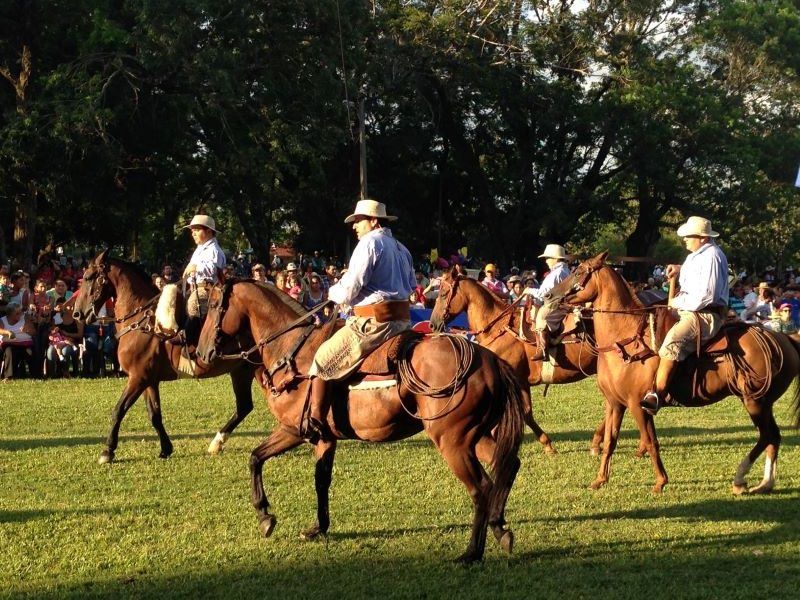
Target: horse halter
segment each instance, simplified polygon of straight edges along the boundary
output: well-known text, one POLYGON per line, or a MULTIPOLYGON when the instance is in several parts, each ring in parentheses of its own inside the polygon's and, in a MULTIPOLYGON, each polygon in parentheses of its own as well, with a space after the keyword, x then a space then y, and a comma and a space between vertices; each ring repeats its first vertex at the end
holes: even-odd
POLYGON ((450 307, 456 292, 459 283, 463 278, 463 276, 459 275, 452 280, 452 284, 444 292, 444 279, 440 285, 440 289, 439 298, 445 298, 445 307, 442 316, 442 321, 444 325, 453 317, 450 311, 450 307))
POLYGON ((107 280, 108 266, 104 263, 95 266, 97 274, 92 274, 88 277, 84 276, 84 283, 89 282, 88 299, 92 312, 96 313, 98 304, 100 304, 102 295, 104 291, 107 280))
POLYGON ((565 291, 557 295, 553 294, 553 289, 548 294, 550 301, 561 302, 567 296, 582 291, 585 287, 591 277, 602 266, 586 266, 582 263, 570 276, 568 280, 569 284, 565 291))

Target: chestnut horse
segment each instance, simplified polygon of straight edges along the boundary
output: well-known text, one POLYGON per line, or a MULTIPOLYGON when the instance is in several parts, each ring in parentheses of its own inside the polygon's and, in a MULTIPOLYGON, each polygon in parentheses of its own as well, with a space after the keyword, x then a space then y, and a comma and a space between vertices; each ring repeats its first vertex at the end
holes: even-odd
MULTIPOLYGON (((333 399, 327 425, 336 438, 377 442, 400 441, 424 430, 456 476, 464 483, 474 504, 471 540, 460 562, 480 561, 484 551, 487 524, 505 551, 511 552, 514 534, 505 527, 504 508, 519 466, 518 449, 523 433, 524 404, 520 386, 510 367, 489 351, 458 336, 435 336, 412 344, 407 359, 398 359, 398 384, 378 389, 349 389, 349 381, 331 384, 333 399), (493 478, 486 473, 479 459, 492 464, 493 478), (437 394, 435 388, 447 390, 437 394)), ((221 355, 219 343, 243 334, 259 341, 250 351, 259 355, 265 369, 258 371, 269 408, 278 422, 268 438, 253 450, 250 462, 252 503, 258 516, 260 532, 267 538, 277 524, 264 490, 262 474, 264 462, 305 442, 297 430, 308 404, 310 381, 299 373, 307 373, 319 345, 331 335, 336 322, 317 327, 302 307, 273 287, 235 279, 213 289, 209 297, 209 313, 198 344, 198 358, 209 363, 229 357, 221 355)), ((305 540, 326 534, 330 524, 328 496, 337 441, 316 442, 315 486, 317 497, 317 522, 302 535, 305 540)))
MULTIPOLYGON (((640 401, 652 386, 659 360, 657 350, 670 325, 670 310, 666 307, 643 307, 621 276, 604 263, 607 251, 580 264, 571 275, 551 290, 550 297, 565 304, 581 306, 591 301, 594 320, 594 330, 599 352, 597 382, 605 398, 605 441, 599 472, 591 487, 596 489, 608 482, 611 459, 616 446, 624 411, 630 409, 651 457, 656 475, 655 492, 661 492, 669 480, 662 462, 653 418, 641 409, 640 401)), ((727 353, 688 358, 680 365, 669 390, 670 396, 683 406, 695 407, 709 405, 731 395, 739 396, 759 434, 758 442, 738 466, 733 483, 733 493, 767 493, 774 487, 780 435, 773 413, 773 405, 795 380, 794 405, 796 424, 800 419, 800 346, 787 336, 770 332, 760 327, 739 324, 732 327, 722 327, 730 344, 727 353), (764 478, 757 486, 748 489, 745 478, 754 462, 766 450, 764 478)))
MULTIPOLYGON (((75 303, 74 314, 76 319, 92 322, 108 298, 115 297, 115 306, 119 364, 128 377, 127 383, 112 413, 111 426, 106 442, 98 460, 100 464, 112 462, 117 448, 121 423, 127 412, 144 391, 147 399, 147 408, 151 423, 158 434, 161 448, 159 456, 166 459, 173 453, 173 445, 162 423, 159 382, 178 379, 178 368, 181 361, 181 348, 168 344, 153 331, 154 300, 160 294, 150 277, 137 266, 118 259, 108 257, 108 250, 104 250, 92 261, 84 273, 80 292, 75 303)), ((251 387, 255 368, 244 360, 195 369, 194 377, 212 377, 230 373, 236 400, 236 408, 230 419, 219 431, 209 447, 209 453, 220 453, 228 436, 252 410, 253 406, 251 387)))

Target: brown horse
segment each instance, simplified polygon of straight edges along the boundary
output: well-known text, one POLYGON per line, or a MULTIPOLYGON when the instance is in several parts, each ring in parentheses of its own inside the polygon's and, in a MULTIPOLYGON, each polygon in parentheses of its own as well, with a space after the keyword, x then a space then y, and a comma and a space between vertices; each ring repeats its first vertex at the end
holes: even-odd
MULTIPOLYGON (((127 383, 117 404, 112 412, 112 421, 106 444, 98 460, 101 465, 113 461, 118 443, 119 431, 123 418, 142 393, 146 394, 148 412, 152 425, 158 434, 161 448, 160 457, 167 458, 173 453, 173 445, 162 423, 159 382, 177 379, 181 360, 181 348, 168 344, 153 331, 154 299, 160 294, 148 275, 131 263, 108 257, 108 249, 98 255, 85 271, 79 295, 75 303, 74 315, 76 319, 92 322, 108 298, 115 297, 115 306, 119 364, 128 377, 127 383)), ((228 436, 253 409, 251 385, 256 368, 241 360, 217 365, 211 368, 196 366, 192 376, 205 378, 230 373, 236 400, 236 408, 230 419, 219 431, 209 447, 210 454, 220 452, 228 436)), ((184 364, 189 362, 183 357, 184 364)))
MULTIPOLYGON (((435 336, 411 345, 409 359, 398 359, 399 376, 397 385, 375 389, 349 389, 352 380, 332 385, 333 402, 327 425, 336 438, 378 442, 396 441, 425 431, 456 476, 465 484, 474 504, 470 544, 459 560, 468 563, 482 558, 488 524, 503 548, 510 552, 514 535, 505 527, 504 508, 519 466, 518 449, 522 437, 524 405, 520 387, 510 367, 490 352, 457 336, 435 336), (479 461, 491 462, 494 478, 490 478, 479 461), (437 395, 432 388, 449 388, 437 395)), ((198 358, 211 363, 221 358, 219 343, 244 333, 259 342, 251 350, 259 353, 265 369, 259 373, 269 407, 279 423, 267 439, 253 450, 250 461, 252 502, 258 516, 260 530, 265 537, 270 536, 277 521, 270 511, 261 476, 264 462, 304 443, 297 428, 308 405, 310 381, 299 373, 307 373, 317 347, 332 333, 334 322, 316 328, 302 307, 275 289, 248 281, 231 281, 211 291, 208 316, 198 344, 198 358)), ((307 540, 326 533, 330 525, 328 495, 336 446, 336 441, 315 443, 316 463, 317 522, 302 535, 307 540)))
MULTIPOLYGON (((531 357, 537 349, 524 334, 520 335, 520 307, 512 307, 474 279, 461 276, 454 271, 444 275, 440 281, 439 294, 430 319, 432 327, 437 331, 461 312, 466 312, 468 321, 479 343, 492 351, 511 365, 521 382, 526 382, 530 385, 571 383, 596 373, 596 357, 591 343, 587 342, 582 324, 576 322, 571 312, 566 318, 563 340, 555 349, 555 365, 549 361, 532 361, 531 357)), ((549 455, 555 453, 549 438, 534 420, 531 412, 525 420, 549 455)), ((593 454, 597 456, 603 435, 604 420, 593 435, 591 447, 593 454)))
MULTIPOLYGON (((667 307, 643 307, 622 277, 604 263, 607 251, 580 264, 574 272, 551 291, 551 298, 566 304, 581 306, 591 301, 596 340, 600 354, 598 360, 598 385, 605 397, 606 424, 604 449, 598 474, 591 487, 596 489, 608 482, 611 458, 615 449, 624 412, 630 409, 652 460, 656 476, 654 491, 661 492, 669 480, 662 462, 653 418, 641 409, 640 401, 653 383, 658 363, 657 349, 673 320, 667 307)), ((774 487, 780 435, 773 413, 773 404, 788 388, 793 380, 797 382, 794 396, 795 422, 800 421, 800 347, 787 336, 767 331, 760 327, 741 325, 724 328, 729 346, 726 352, 690 357, 682 362, 668 393, 682 406, 706 406, 731 395, 739 396, 759 434, 758 441, 738 467, 733 483, 734 493, 765 493, 774 487), (745 477, 754 462, 766 450, 764 477, 758 485, 748 490, 745 477)))

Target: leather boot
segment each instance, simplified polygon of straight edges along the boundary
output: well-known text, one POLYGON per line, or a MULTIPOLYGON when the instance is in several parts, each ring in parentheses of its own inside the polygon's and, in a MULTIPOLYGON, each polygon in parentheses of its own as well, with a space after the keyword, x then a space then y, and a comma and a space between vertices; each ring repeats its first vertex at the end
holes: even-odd
POLYGON ((310 381, 310 398, 309 413, 300 427, 300 435, 305 439, 313 443, 316 443, 321 440, 330 440, 332 435, 327 425, 328 414, 330 409, 330 404, 327 393, 328 389, 327 383, 322 377, 312 377, 310 381))
POLYGON ((550 343, 550 334, 549 329, 545 328, 545 329, 537 331, 539 344, 538 344, 536 352, 531 359, 533 361, 544 361, 547 356, 547 348, 550 343))
POLYGON ((671 398, 668 391, 670 382, 677 366, 677 361, 662 358, 660 360, 655 380, 655 388, 647 393, 639 404, 644 411, 653 416, 664 406, 669 405, 675 406, 675 402, 671 398))

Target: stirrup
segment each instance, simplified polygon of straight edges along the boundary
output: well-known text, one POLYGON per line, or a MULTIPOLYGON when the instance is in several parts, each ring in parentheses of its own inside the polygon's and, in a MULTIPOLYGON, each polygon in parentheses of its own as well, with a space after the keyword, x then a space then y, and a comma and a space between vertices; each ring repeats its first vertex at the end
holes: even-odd
POLYGON ((640 407, 648 414, 655 417, 661 407, 665 403, 661 401, 657 393, 653 391, 647 392, 640 402, 640 407))

